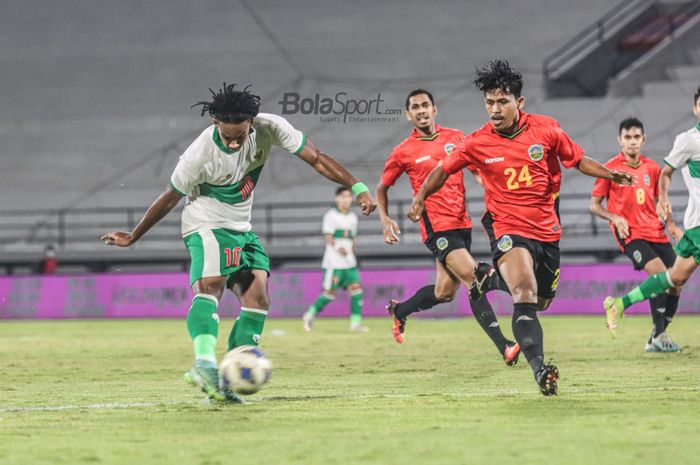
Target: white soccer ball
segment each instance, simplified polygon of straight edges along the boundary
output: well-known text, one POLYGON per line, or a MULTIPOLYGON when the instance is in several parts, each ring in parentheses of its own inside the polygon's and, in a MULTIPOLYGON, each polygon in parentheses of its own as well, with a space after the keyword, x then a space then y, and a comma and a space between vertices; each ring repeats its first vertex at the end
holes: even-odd
POLYGON ((231 389, 238 394, 242 394, 246 395, 253 394, 260 390, 265 383, 267 383, 271 375, 272 364, 268 358, 255 346, 240 346, 228 352, 225 356, 221 364, 219 369, 222 385, 231 389))

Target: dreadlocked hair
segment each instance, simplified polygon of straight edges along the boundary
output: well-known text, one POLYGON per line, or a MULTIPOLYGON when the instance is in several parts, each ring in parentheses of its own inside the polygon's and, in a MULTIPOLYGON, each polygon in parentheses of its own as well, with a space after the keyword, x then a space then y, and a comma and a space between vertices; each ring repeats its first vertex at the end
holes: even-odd
POLYGON ((255 116, 259 113, 260 97, 249 92, 250 85, 240 90, 235 89, 237 83, 229 84, 224 82, 223 87, 216 92, 210 88, 209 89, 212 95, 211 101, 200 101, 190 107, 193 108, 197 106, 201 106, 201 117, 207 113, 221 122, 234 123, 240 123, 249 119, 255 116))
POLYGON ((473 82, 476 87, 484 93, 495 90, 500 90, 504 93, 511 94, 518 99, 521 95, 523 84, 522 74, 511 67, 508 61, 499 59, 490 62, 484 67, 476 69, 476 78, 473 82))

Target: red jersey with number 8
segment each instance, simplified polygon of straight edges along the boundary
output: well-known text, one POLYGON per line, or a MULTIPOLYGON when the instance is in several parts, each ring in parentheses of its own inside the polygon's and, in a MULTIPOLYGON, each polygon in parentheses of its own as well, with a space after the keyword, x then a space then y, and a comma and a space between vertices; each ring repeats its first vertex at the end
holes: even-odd
POLYGON ((639 239, 657 243, 668 243, 669 240, 665 232, 665 227, 656 214, 656 197, 658 197, 658 185, 661 169, 657 163, 641 155, 638 166, 633 166, 627 163, 623 153, 618 154, 604 165, 611 170, 623 170, 636 175, 636 183, 631 186, 622 186, 605 179, 597 179, 592 192, 592 196, 607 198, 607 210, 626 219, 629 227, 629 236, 621 241, 614 226, 609 224, 614 236, 621 248, 633 240, 639 239))
MULTIPOLYGON (((386 186, 392 186, 403 173, 407 173, 414 194, 418 191, 427 177, 434 168, 449 155, 464 138, 462 131, 454 129, 436 126, 436 132, 430 136, 425 136, 414 129, 409 137, 393 149, 385 164, 384 170, 381 177, 381 182, 386 186)), ((466 210, 465 191, 463 173, 458 174, 447 180, 441 189, 425 201, 425 211, 420 222, 421 235, 424 242, 432 233, 450 230, 472 228, 472 223, 466 210)))
POLYGON ((558 162, 568 169, 576 166, 584 155, 584 150, 569 138, 553 118, 521 112, 517 129, 512 135, 504 135, 496 131, 490 122, 472 133, 443 161, 442 168, 450 175, 466 168, 472 171, 476 170, 481 174, 485 191, 486 210, 492 214, 496 239, 509 233, 544 242, 555 242, 561 238, 561 227, 554 209, 553 192, 557 187, 558 162))

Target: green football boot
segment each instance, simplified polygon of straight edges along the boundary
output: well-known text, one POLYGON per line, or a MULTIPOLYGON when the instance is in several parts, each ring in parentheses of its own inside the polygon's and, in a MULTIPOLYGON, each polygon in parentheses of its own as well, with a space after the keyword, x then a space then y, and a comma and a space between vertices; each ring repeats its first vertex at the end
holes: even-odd
POLYGON ((184 376, 185 381, 193 386, 198 387, 206 394, 208 398, 222 402, 226 400, 225 394, 219 390, 219 380, 218 369, 214 363, 203 360, 196 360, 193 366, 184 376))
POLYGON ((230 388, 221 386, 220 391, 225 398, 224 403, 237 404, 245 404, 248 402, 237 394, 230 388))

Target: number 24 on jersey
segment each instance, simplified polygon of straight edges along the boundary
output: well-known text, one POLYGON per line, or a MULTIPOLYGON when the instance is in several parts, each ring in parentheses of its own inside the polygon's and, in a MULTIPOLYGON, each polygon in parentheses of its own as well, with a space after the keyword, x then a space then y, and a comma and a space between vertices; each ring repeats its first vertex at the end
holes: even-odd
POLYGON ((524 165, 519 169, 512 167, 506 168, 504 171, 504 175, 507 177, 506 182, 507 188, 510 190, 514 190, 519 189, 522 187, 528 187, 532 185, 532 178, 529 172, 528 166, 524 165))

